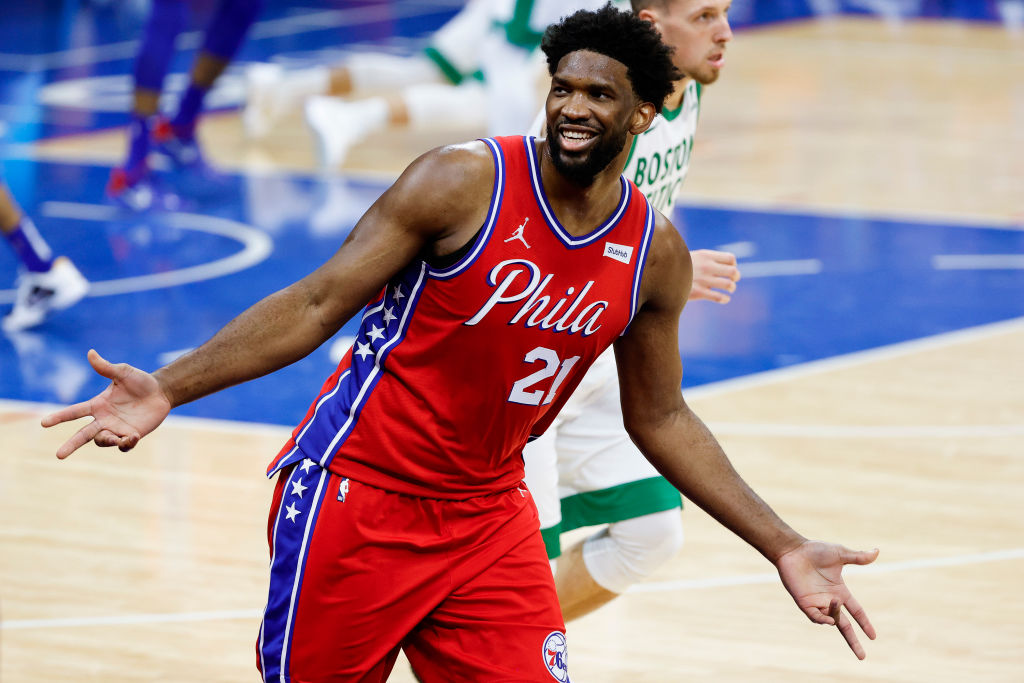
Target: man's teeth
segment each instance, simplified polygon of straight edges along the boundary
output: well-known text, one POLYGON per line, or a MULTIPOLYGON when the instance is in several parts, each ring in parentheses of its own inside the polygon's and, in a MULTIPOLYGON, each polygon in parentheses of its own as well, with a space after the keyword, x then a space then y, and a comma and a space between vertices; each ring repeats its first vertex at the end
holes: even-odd
POLYGON ((569 139, 578 140, 582 140, 591 138, 594 134, 590 133, 571 131, 563 131, 562 136, 569 139))

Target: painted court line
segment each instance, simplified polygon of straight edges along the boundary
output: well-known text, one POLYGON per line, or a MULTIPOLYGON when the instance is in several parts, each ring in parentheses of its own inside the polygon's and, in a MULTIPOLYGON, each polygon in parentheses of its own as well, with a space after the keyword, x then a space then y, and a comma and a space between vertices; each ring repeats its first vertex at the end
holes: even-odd
POLYGON ((777 384, 786 381, 864 365, 869 363, 903 357, 921 352, 945 348, 959 344, 982 340, 1005 333, 1024 331, 1024 317, 1007 320, 964 329, 818 360, 684 389, 687 398, 696 398, 717 396, 745 389, 777 384))
MULTIPOLYGON (((843 355, 684 389, 687 399, 718 396, 741 390, 776 384, 793 379, 817 375, 831 371, 851 368, 873 362, 906 356, 918 352, 944 348, 958 344, 982 340, 1005 333, 1024 331, 1024 317, 1021 317, 843 355)), ((229 433, 252 434, 257 431, 277 436, 281 434, 282 428, 290 430, 294 425, 250 422, 170 415, 167 420, 170 425, 175 423, 200 429, 225 431, 229 433)), ((63 405, 0 399, 0 411, 29 411, 50 412, 63 405)), ((963 430, 962 435, 973 436, 972 430, 988 431, 988 435, 1005 435, 1019 429, 1017 425, 979 425, 952 427, 947 425, 942 429, 963 430)), ((804 430, 807 435, 818 429, 832 429, 832 427, 793 425, 759 425, 753 426, 737 423, 732 427, 740 434, 745 429, 765 429, 764 434, 771 434, 771 430, 804 430)), ((845 425, 837 428, 860 434, 884 428, 845 425)), ((894 430, 892 436, 901 436, 898 430, 920 430, 932 427, 898 425, 885 428, 894 430)), ((718 427, 730 428, 730 423, 716 423, 718 427)))
MULTIPOLYGON (((168 288, 185 284, 204 281, 239 272, 262 262, 272 253, 273 242, 265 233, 239 222, 201 214, 175 213, 163 218, 170 227, 213 234, 236 240, 242 244, 241 250, 226 257, 198 265, 153 274, 91 282, 87 297, 98 297, 168 288)), ((66 202, 47 202, 42 205, 41 214, 48 217, 108 222, 125 216, 117 207, 66 202)), ((10 303, 14 301, 16 290, 0 290, 0 303, 10 303)))
MULTIPOLYGON (((884 574, 925 569, 972 565, 1003 561, 1024 559, 1024 547, 993 552, 883 563, 864 566, 849 565, 844 570, 845 575, 862 574, 884 574)), ((660 592, 704 589, 743 585, 767 584, 779 582, 778 574, 774 572, 761 573, 701 579, 644 583, 632 586, 627 592, 660 592)))
POLYGON ((786 260, 751 262, 738 262, 743 279, 783 276, 804 275, 812 275, 821 273, 823 269, 822 261, 815 259, 804 259, 800 260, 786 260))
POLYGON ((833 425, 761 423, 709 422, 708 427, 716 436, 752 436, 765 437, 810 438, 888 439, 901 438, 924 439, 979 438, 995 438, 1024 436, 1024 424, 953 425, 833 425))
POLYGON ((124 625, 213 621, 243 619, 259 619, 263 610, 253 609, 245 610, 228 610, 176 613, 158 613, 95 617, 24 620, 13 620, 0 622, 0 630, 22 630, 27 629, 124 625))
POLYGON ((1024 254, 963 254, 959 255, 937 255, 932 257, 933 268, 937 270, 1005 270, 1024 269, 1024 254))
MULTIPOLYGON (((12 620, 0 622, 0 630, 20 630, 54 628, 133 625, 232 620, 254 620, 260 618, 261 610, 253 609, 172 613, 150 613, 94 617, 12 620)), ((865 566, 848 566, 845 570, 846 575, 861 574, 885 574, 908 571, 983 564, 1024 559, 1024 547, 991 552, 884 563, 865 566)), ((631 587, 628 592, 659 592, 697 590, 745 585, 772 584, 780 580, 775 572, 762 573, 700 579, 644 583, 631 587)))

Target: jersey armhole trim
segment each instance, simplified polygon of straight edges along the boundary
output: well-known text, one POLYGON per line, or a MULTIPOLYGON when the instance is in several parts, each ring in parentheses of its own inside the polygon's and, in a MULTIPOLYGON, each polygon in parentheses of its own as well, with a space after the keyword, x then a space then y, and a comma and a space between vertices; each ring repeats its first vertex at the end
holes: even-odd
POLYGON ((625 335, 628 330, 638 310, 639 293, 650 244, 652 240, 654 225, 654 211, 652 206, 645 196, 647 213, 643 237, 639 250, 632 288, 629 319, 620 336, 625 335))
POLYGON ((480 140, 485 143, 491 151, 495 169, 494 181, 487 215, 481 227, 477 233, 475 243, 472 248, 464 257, 448 268, 440 269, 434 269, 427 266, 427 276, 434 279, 449 279, 457 275, 469 267, 479 257, 490 238, 497 218, 500 213, 505 184, 505 160, 502 148, 493 138, 484 138, 480 140))

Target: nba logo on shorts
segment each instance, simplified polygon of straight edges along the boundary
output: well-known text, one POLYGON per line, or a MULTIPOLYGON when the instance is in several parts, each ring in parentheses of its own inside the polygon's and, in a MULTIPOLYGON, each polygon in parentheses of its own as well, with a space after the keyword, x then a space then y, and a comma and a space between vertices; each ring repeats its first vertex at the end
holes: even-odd
POLYGON ((545 664, 549 672, 555 680, 565 683, 569 681, 567 662, 567 642, 566 637, 562 632, 556 631, 549 634, 544 641, 542 652, 545 664))

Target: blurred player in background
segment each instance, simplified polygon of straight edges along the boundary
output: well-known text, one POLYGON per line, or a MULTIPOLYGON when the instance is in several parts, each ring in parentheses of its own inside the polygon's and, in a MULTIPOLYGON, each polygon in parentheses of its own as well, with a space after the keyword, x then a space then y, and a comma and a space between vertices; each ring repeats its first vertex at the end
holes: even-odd
POLYGON ((153 183, 147 157, 152 150, 168 158, 174 167, 204 174, 209 172, 196 137, 196 127, 201 114, 204 98, 236 53, 262 6, 264 0, 221 0, 216 7, 191 71, 189 84, 179 102, 176 114, 169 119, 159 114, 159 105, 164 79, 175 51, 175 41, 184 27, 188 13, 187 0, 153 0, 134 68, 134 100, 128 131, 128 152, 124 163, 112 171, 107 188, 108 196, 116 202, 133 209, 144 210, 153 207, 173 208, 173 196, 160 192, 153 183))
POLYGON ((242 118, 248 135, 255 137, 266 135, 283 115, 302 106, 315 140, 318 158, 322 168, 333 169, 343 162, 351 146, 369 134, 389 126, 417 128, 440 124, 469 129, 486 129, 489 134, 522 133, 536 111, 539 79, 543 74, 538 50, 541 34, 548 25, 578 9, 595 9, 608 0, 470 0, 463 9, 431 37, 428 47, 418 55, 403 57, 381 53, 353 54, 343 65, 287 71, 277 64, 255 65, 247 73, 247 104, 242 118))
POLYGON ((5 315, 0 324, 5 332, 14 332, 33 327, 43 322, 51 311, 68 308, 84 297, 88 290, 88 282, 67 257, 54 255, 30 218, 23 213, 0 176, 0 231, 14 252, 20 264, 16 297, 12 310, 5 315))
MULTIPOLYGON (((538 506, 544 539, 556 576, 557 591, 566 621, 583 615, 610 601, 675 556, 684 543, 679 492, 641 455, 624 429, 614 355, 607 351, 597 360, 545 435, 525 447, 526 481, 538 506), (562 553, 559 534, 592 524, 606 527, 562 553)), ((635 137, 623 175, 636 184, 656 209, 671 217, 677 195, 688 170, 703 86, 715 82, 724 63, 725 50, 732 37, 727 15, 732 0, 633 0, 632 7, 637 16, 651 22, 674 52, 673 63, 685 76, 664 103, 664 108, 647 131, 635 137)), ((693 284, 689 298, 727 303, 740 275, 734 254, 718 251, 692 250, 693 284)), ((542 135, 546 127, 542 113, 530 129, 542 135)))

